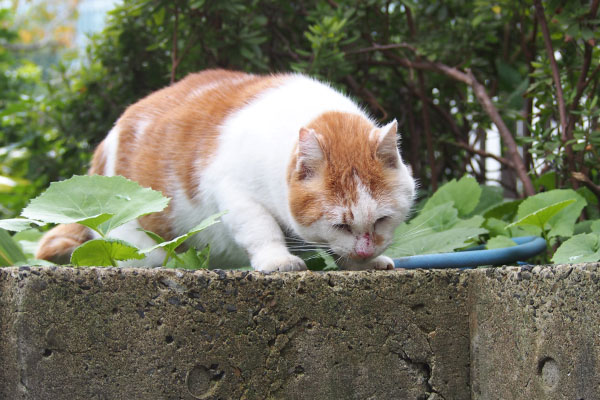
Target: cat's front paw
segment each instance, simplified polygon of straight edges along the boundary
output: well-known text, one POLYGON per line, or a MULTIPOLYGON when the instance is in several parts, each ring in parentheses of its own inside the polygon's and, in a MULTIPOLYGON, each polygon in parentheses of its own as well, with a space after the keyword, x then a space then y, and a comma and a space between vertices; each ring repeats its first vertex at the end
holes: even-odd
POLYGON ((389 257, 382 255, 380 255, 369 262, 369 268, 377 270, 393 270, 394 268, 394 261, 389 257))
POLYGON ((270 273, 278 271, 282 272, 291 271, 302 271, 307 269, 305 262, 300 258, 286 252, 286 253, 274 251, 265 251, 252 258, 251 262, 253 269, 266 273, 270 273))

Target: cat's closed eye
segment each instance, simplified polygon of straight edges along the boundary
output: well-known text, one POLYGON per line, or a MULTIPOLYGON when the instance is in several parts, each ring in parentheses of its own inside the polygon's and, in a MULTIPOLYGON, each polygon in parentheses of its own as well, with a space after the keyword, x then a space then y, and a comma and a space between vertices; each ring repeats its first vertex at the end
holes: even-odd
POLYGON ((335 224, 334 223, 333 228, 339 231, 345 231, 349 233, 353 232, 352 231, 352 229, 350 225, 348 224, 335 224))
POLYGON ((392 217, 388 216, 382 216, 376 220, 375 224, 374 225, 376 229, 377 227, 377 226, 387 221, 392 217))

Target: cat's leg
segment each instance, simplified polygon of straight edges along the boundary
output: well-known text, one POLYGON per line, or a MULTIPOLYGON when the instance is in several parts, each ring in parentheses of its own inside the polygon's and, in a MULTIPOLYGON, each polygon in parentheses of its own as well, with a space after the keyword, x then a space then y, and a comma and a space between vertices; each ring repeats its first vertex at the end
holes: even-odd
POLYGON ((271 213, 265 207, 240 193, 233 194, 229 186, 226 195, 220 196, 219 205, 228 212, 223 216, 222 220, 232 235, 235 241, 247 252, 251 265, 255 270, 267 273, 278 271, 299 271, 307 269, 304 260, 290 253, 285 244, 285 240, 282 230, 271 213))
POLYGON ((383 270, 393 270, 394 268, 394 261, 389 257, 384 255, 380 255, 372 260, 368 263, 368 269, 383 270))
POLYGON ((357 261, 347 258, 341 258, 336 262, 340 268, 344 270, 369 270, 373 269, 378 270, 390 270, 394 269, 394 261, 389 257, 384 255, 380 255, 368 261, 357 261))

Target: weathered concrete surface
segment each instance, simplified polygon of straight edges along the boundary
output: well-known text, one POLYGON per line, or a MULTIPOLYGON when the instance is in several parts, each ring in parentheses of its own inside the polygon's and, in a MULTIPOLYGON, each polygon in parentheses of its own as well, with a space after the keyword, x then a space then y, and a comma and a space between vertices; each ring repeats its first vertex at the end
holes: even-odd
POLYGON ((404 271, 262 274, 242 272, 186 272, 169 270, 37 268, 0 268, 0 399, 422 399, 468 399, 471 395, 469 371, 469 301, 468 273, 459 271, 404 271))
POLYGON ((149 270, 138 269, 0 268, 0 399, 425 399, 429 400, 452 399, 600 399, 600 264, 587 265, 435 271, 403 271, 263 274, 246 272, 149 270))
POLYGON ((600 399, 600 264, 582 265, 492 269, 471 271, 469 281, 472 399, 580 399, 591 400, 600 399))

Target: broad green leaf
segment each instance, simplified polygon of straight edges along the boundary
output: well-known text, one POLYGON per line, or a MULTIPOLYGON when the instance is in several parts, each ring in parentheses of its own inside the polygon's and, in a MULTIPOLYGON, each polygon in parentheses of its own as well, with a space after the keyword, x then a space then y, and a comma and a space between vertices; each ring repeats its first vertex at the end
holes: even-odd
POLYGON ((78 266, 117 266, 115 261, 123 261, 133 259, 142 259, 146 257, 142 254, 140 254, 138 249, 134 246, 124 241, 116 239, 106 238, 104 239, 96 239, 88 241, 75 249, 71 257, 71 264, 78 266))
POLYGON ((169 241, 165 241, 158 244, 149 248, 141 250, 141 254, 146 254, 156 249, 161 248, 165 250, 168 254, 174 252, 177 247, 178 247, 186 240, 190 237, 219 222, 219 218, 227 212, 220 212, 222 213, 215 214, 203 220, 202 222, 185 234, 175 238, 169 241))
POLYGON ((600 220, 595 220, 594 222, 593 220, 590 227, 592 232, 600 234, 600 220))
POLYGON ((503 197, 502 188, 497 186, 489 186, 481 185, 480 187, 482 191, 477 205, 470 215, 480 215, 503 202, 503 197))
POLYGON ((167 263, 166 268, 177 268, 194 270, 203 269, 207 269, 209 265, 209 260, 210 248, 211 247, 207 246, 199 252, 193 248, 188 249, 186 252, 177 255, 171 258, 167 263))
POLYGON ((465 216, 470 214, 475 208, 479 202, 481 194, 481 188, 475 179, 469 176, 464 176, 458 181, 454 179, 440 187, 431 197, 424 206, 422 211, 427 211, 435 207, 449 202, 453 202, 460 216, 465 216))
POLYGON ((94 175, 92 176, 75 176, 68 180, 52 183, 46 191, 36 198, 32 200, 22 213, 25 217, 53 223, 80 223, 98 231, 103 235, 116 227, 149 213, 162 211, 170 201, 159 192, 143 187, 132 181, 120 176, 114 176, 110 177, 94 175))
POLYGON ((483 213, 486 219, 493 218, 506 221, 512 221, 516 215, 520 204, 523 200, 515 200, 511 201, 504 202, 492 207, 483 213))
POLYGON ((448 202, 431 208, 427 210, 423 209, 417 216, 408 223, 408 229, 417 232, 425 228, 430 228, 436 231, 441 231, 446 230, 454 226, 459 220, 458 215, 458 211, 452 202, 448 202))
POLYGON ((474 216, 468 219, 461 219, 452 226, 452 228, 478 228, 482 227, 483 223, 485 222, 485 218, 482 216, 478 215, 474 215, 474 216))
POLYGON ((563 210, 553 216, 547 221, 549 230, 547 234, 550 237, 560 236, 565 237, 569 237, 573 235, 575 224, 582 211, 586 204, 585 199, 571 189, 557 189, 537 194, 524 200, 519 206, 517 215, 517 219, 522 219, 526 216, 551 205, 567 200, 574 199, 575 201, 563 210))
POLYGON ((552 259, 552 263, 571 263, 594 262, 600 261, 600 235, 593 233, 576 235, 565 241, 556 251, 552 259))
POLYGON ((496 249, 516 246, 516 244, 513 240, 506 236, 496 236, 498 237, 494 237, 487 241, 486 246, 487 249, 496 249))
POLYGON ((45 223, 40 221, 30 219, 18 218, 12 219, 6 219, 0 220, 0 228, 6 230, 15 232, 19 232, 25 230, 30 229, 32 224, 40 226, 45 225, 45 223))
POLYGON ((575 225, 574 231, 574 235, 584 233, 591 233, 592 231, 591 226, 594 221, 588 220, 584 221, 578 222, 575 225))
POLYGON ((27 258, 19 246, 14 240, 9 233, 5 230, 0 228, 0 266, 9 266, 14 265, 21 261, 26 261, 27 258))
POLYGON ((487 233, 486 229, 478 228, 454 228, 440 232, 435 232, 432 230, 426 231, 422 231, 416 236, 407 235, 403 237, 402 233, 395 236, 394 244, 384 253, 393 258, 423 254, 427 254, 449 252, 465 247, 471 243, 473 239, 477 238, 479 235, 487 233))
POLYGON ((489 218, 485 220, 483 227, 488 230, 491 236, 508 236, 509 232, 506 228, 508 223, 502 220, 495 218, 489 218))
POLYGON ((556 188, 556 183, 557 177, 555 171, 551 171, 542 175, 538 178, 533 181, 534 186, 536 191, 540 192, 539 191, 543 189, 546 191, 552 190, 556 188))
POLYGON ((525 225, 532 225, 544 230, 546 229, 546 225, 550 219, 563 209, 576 201, 574 198, 569 200, 565 200, 540 209, 534 212, 523 217, 517 221, 513 223, 508 225, 507 228, 510 228, 514 226, 525 225))
POLYGON ((460 216, 465 216, 470 214, 475 208, 479 202, 480 197, 482 190, 480 186, 473 177, 465 176, 458 181, 454 179, 439 188, 426 203, 423 210, 427 211, 435 207, 452 201, 460 216))

